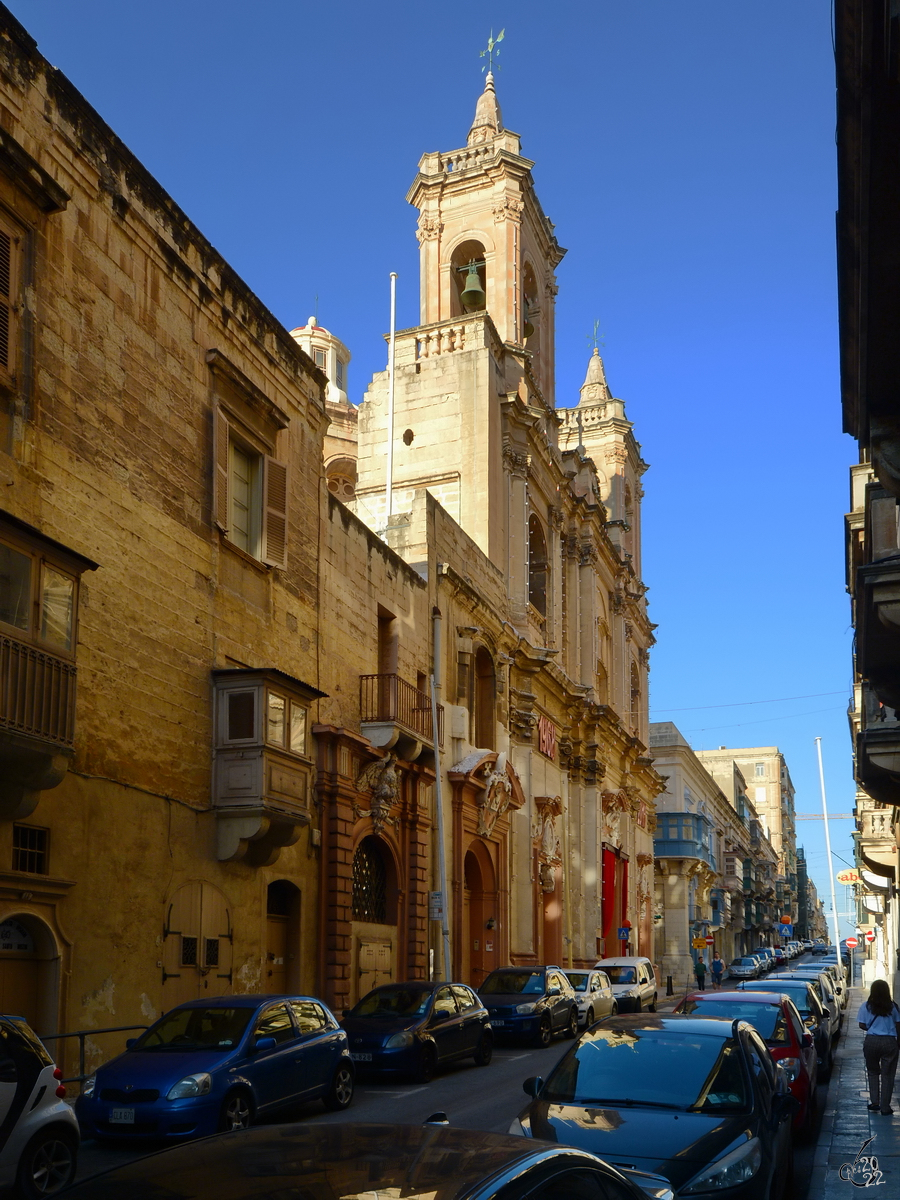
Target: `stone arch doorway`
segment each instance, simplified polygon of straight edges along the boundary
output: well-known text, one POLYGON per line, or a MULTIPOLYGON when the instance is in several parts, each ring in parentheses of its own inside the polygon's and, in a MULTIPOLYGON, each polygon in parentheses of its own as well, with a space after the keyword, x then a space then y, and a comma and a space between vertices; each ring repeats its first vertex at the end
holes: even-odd
POLYGON ((362 838, 354 852, 352 870, 351 924, 353 973, 350 979, 352 1004, 373 988, 394 978, 396 971, 398 932, 398 872, 391 848, 384 839, 371 834, 362 838))
POLYGON ((300 921, 301 893, 298 887, 290 881, 281 879, 268 884, 266 898, 266 953, 261 990, 273 993, 282 993, 303 991, 300 980, 300 921))
POLYGON ((476 989, 499 963, 497 929, 500 912, 500 899, 497 887, 495 866, 488 847, 478 839, 471 844, 464 857, 463 922, 463 948, 462 961, 463 979, 476 989))
POLYGON ((56 938, 48 925, 32 913, 14 912, 0 919, 0 1011, 23 1016, 36 1032, 46 1035, 56 1032, 59 1012, 59 995, 61 971, 61 954, 56 938))

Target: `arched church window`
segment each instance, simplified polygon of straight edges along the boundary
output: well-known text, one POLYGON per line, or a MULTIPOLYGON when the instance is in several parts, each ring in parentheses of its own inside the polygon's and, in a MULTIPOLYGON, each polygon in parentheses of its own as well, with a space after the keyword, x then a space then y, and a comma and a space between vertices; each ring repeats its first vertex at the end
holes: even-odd
POLYGON ((474 691, 474 744, 481 749, 493 749, 496 735, 495 717, 496 685, 494 663, 489 651, 481 645, 476 651, 474 663, 475 686, 474 691))
POLYGON ((377 839, 370 836, 361 842, 354 855, 352 870, 352 916, 356 920, 384 924, 388 919, 387 888, 388 872, 383 853, 377 839))
POLYGON ((630 704, 632 725, 636 727, 639 725, 641 713, 641 695, 640 676, 636 662, 632 662, 630 673, 630 704))
POLYGON ((549 570, 546 541, 541 524, 536 515, 532 514, 529 519, 529 601, 542 616, 546 616, 549 570))
POLYGON ((487 305, 488 285, 484 246, 476 240, 467 240, 459 245, 453 252, 451 260, 451 315, 458 316, 485 309, 487 305))

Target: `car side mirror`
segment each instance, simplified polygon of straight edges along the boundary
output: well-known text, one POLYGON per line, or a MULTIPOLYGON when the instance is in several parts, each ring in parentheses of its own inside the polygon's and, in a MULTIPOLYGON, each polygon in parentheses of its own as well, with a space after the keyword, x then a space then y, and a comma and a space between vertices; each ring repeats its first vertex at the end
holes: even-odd
POLYGON ((138 1039, 136 1038, 127 1038, 125 1045, 127 1050, 132 1049, 137 1043, 138 1039))
POLYGON ((547 996, 552 997, 557 996, 561 994, 561 989, 557 986, 553 986, 548 989, 547 996))
POLYGON ((432 1015, 432 1021, 435 1023, 440 1023, 449 1019, 452 1014, 445 1010, 437 1010, 432 1015))
POLYGON ((251 1048, 253 1052, 257 1053, 272 1049, 277 1045, 275 1038, 271 1036, 261 1036, 256 1038, 252 1044, 251 1048))
POLYGON ((812 1047, 814 1043, 814 1040, 811 1034, 807 1032, 802 1035, 801 1041, 801 1045, 804 1049, 808 1049, 812 1047))
POLYGON ((523 1090, 527 1096, 537 1097, 543 1085, 543 1079, 539 1076, 530 1077, 523 1082, 523 1090))

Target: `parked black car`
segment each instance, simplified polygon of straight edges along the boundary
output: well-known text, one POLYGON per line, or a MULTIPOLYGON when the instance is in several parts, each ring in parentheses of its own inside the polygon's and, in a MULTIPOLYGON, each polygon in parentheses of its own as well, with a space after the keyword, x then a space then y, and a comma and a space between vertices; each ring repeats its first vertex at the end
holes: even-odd
POLYGON ((621 1169, 634 1167, 667 1177, 678 1198, 713 1193, 735 1200, 777 1200, 789 1192, 792 1163, 791 1120, 798 1104, 789 1091, 787 1079, 756 1030, 746 1021, 645 1014, 608 1018, 587 1030, 562 1058, 545 1081, 537 1077, 525 1081, 525 1092, 533 1097, 510 1131, 586 1149, 621 1169))
POLYGON ((491 1061, 494 1039, 488 1012, 476 994, 466 984, 413 981, 383 985, 369 992, 353 1009, 345 1011, 341 1024, 348 1036, 351 1057, 359 1071, 408 1073, 421 1082, 428 1082, 438 1067, 456 1059, 472 1057, 478 1065, 486 1065, 491 1061))
POLYGON ((330 1125, 278 1125, 230 1133, 140 1159, 91 1178, 65 1194, 73 1200, 222 1200, 257 1200, 261 1197, 353 1197, 387 1195, 453 1200, 652 1200, 673 1200, 667 1181, 635 1172, 628 1177, 584 1151, 497 1134, 428 1124, 421 1126, 343 1123, 330 1125))
POLYGON ((509 967, 494 970, 477 990, 489 1013, 492 1027, 499 1037, 520 1038, 534 1042, 539 1048, 548 1046, 555 1032, 570 1038, 576 1037, 578 1022, 578 1000, 573 987, 563 971, 555 966, 509 967))

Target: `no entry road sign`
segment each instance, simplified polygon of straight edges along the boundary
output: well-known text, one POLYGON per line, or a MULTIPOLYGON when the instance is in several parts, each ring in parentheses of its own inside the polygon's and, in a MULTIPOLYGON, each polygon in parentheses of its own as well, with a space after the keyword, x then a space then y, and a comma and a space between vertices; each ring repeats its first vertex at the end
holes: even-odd
POLYGON ((858 939, 854 937, 848 937, 846 940, 846 944, 850 949, 858 947, 858 939))
POLYGON ((870 929, 866 931, 865 938, 868 943, 874 942, 875 938, 875 931, 870 929))

